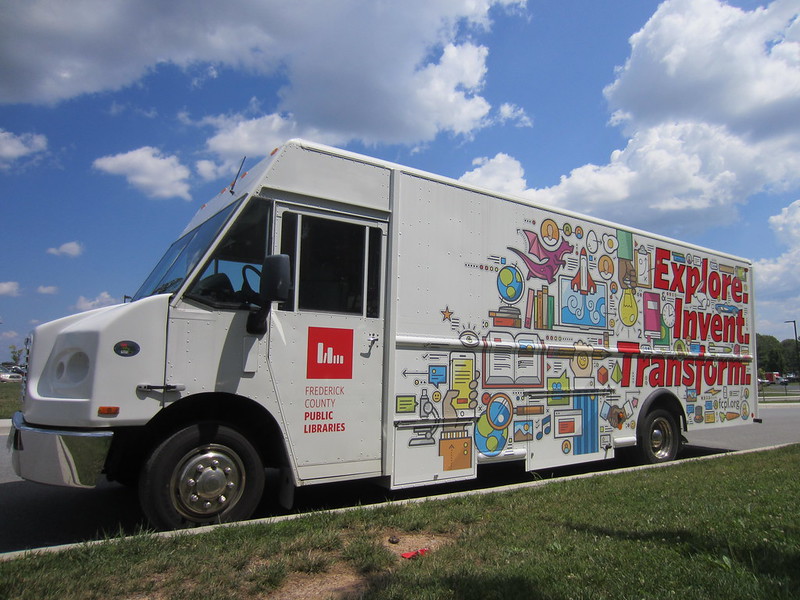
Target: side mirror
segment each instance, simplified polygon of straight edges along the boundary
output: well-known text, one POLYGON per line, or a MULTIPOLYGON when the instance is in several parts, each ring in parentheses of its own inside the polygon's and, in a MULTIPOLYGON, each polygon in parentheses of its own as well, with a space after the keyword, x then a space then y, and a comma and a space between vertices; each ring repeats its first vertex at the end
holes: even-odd
POLYGON ((290 259, 287 254, 269 255, 264 260, 262 267, 259 294, 261 307, 248 315, 247 324, 247 330, 249 334, 263 335, 267 329, 267 319, 273 301, 284 302, 289 299, 291 286, 290 259))
POLYGON ((275 301, 283 302, 289 299, 290 283, 290 260, 288 255, 284 254, 266 256, 262 266, 262 273, 259 294, 264 305, 268 306, 270 302, 275 301))

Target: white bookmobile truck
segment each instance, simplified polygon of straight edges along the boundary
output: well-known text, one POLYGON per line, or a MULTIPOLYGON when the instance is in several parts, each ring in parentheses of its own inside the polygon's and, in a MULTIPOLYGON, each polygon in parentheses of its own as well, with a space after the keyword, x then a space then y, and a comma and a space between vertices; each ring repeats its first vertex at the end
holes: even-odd
POLYGON ((515 460, 530 470, 611 458, 622 448, 634 447, 646 462, 673 460, 685 431, 735 425, 757 420, 752 266, 745 260, 600 220, 539 206, 414 169, 293 139, 201 208, 129 303, 81 313, 36 327, 30 338, 23 410, 15 415, 9 440, 16 472, 27 480, 91 488, 100 476, 138 486, 142 509, 155 527, 170 528, 249 518, 265 491, 265 466, 281 469, 280 500, 289 504, 296 486, 378 477, 393 489, 475 478, 478 464, 515 460))

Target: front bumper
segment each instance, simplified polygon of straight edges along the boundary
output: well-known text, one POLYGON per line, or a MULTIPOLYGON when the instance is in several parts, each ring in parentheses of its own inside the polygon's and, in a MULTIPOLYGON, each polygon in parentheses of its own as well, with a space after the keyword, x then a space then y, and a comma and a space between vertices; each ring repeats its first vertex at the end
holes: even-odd
POLYGON ((113 432, 105 430, 88 431, 82 430, 62 430, 38 427, 27 424, 21 411, 13 415, 7 446, 12 451, 12 462, 15 473, 23 479, 46 484, 72 487, 89 488, 95 487, 103 469, 113 436, 113 432))

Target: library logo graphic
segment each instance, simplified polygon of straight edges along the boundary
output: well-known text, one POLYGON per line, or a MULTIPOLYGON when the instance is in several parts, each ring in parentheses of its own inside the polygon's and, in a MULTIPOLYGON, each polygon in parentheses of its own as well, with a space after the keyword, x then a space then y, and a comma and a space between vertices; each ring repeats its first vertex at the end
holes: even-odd
POLYGON ((309 327, 308 334, 307 359, 307 379, 352 379, 353 363, 353 330, 315 327, 309 327))

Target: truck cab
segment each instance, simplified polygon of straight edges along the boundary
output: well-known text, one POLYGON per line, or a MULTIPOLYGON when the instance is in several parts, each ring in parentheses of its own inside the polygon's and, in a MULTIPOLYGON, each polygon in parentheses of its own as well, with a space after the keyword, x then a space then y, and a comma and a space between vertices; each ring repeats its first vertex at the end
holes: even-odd
POLYGON ((24 478, 49 484, 92 487, 101 476, 138 487, 142 506, 150 522, 160 529, 248 517, 262 497, 265 465, 281 469, 282 501, 289 505, 295 484, 382 475, 381 444, 385 268, 389 171, 347 160, 344 170, 298 181, 289 153, 315 155, 290 142, 236 182, 241 192, 226 191, 204 206, 164 255, 129 303, 77 314, 37 327, 30 337, 23 409, 14 416, 11 438, 14 469, 24 478), (360 203, 353 184, 382 192, 360 203))

